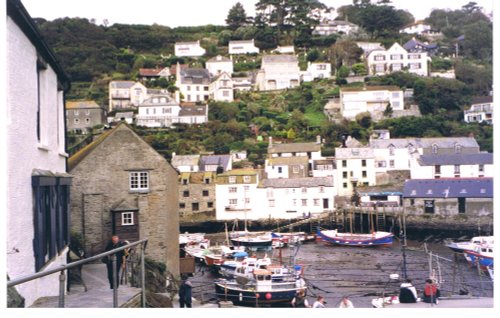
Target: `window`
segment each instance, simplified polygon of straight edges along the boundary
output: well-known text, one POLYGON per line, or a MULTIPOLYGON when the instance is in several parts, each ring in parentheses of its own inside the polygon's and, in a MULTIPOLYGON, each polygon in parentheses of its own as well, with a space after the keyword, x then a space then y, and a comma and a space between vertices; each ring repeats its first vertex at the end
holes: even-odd
POLYGON ((183 191, 183 197, 189 197, 189 192, 190 191, 187 190, 183 191))
POLYGON ((313 202, 314 206, 319 206, 320 200, 318 199, 313 199, 313 202))
POLYGON ((454 171, 455 177, 460 176, 460 165, 454 165, 454 171))
POLYGON ((366 167, 366 161, 364 158, 361 162, 362 167, 366 167))
POLYGON ((301 205, 303 206, 307 206, 307 199, 301 199, 301 205))
POLYGON ((268 198, 272 198, 274 197, 273 193, 273 189, 272 188, 268 188, 266 192, 267 192, 267 196, 268 198))
POLYGON ((229 183, 236 183, 236 176, 229 176, 229 180, 228 178, 229 183))
POLYGON ((302 187, 301 192, 303 193, 307 193, 307 188, 306 187, 302 187))
POLYGON ((202 196, 207 197, 205 196, 209 196, 209 191, 207 190, 203 190, 202 192, 202 196))
POLYGON ((462 149, 462 146, 459 144, 455 144, 455 152, 456 154, 460 154, 462 149))
POLYGON ((86 118, 85 121, 86 124, 90 124, 91 121, 90 118, 86 118))
POLYGON ((390 147, 389 145, 389 155, 393 156, 395 153, 395 148, 392 144, 390 147))
POLYGON ((269 207, 275 207, 275 200, 274 199, 270 199, 269 201, 268 199, 269 207))
POLYGON ((347 167, 347 160, 342 160, 342 167, 347 167))
POLYGON ((130 172, 129 175, 130 190, 133 191, 149 190, 149 172, 130 172))
POLYGON ((229 199, 229 204, 232 205, 236 205, 237 203, 237 199, 229 199))
POLYGON ((362 171, 362 178, 366 178, 367 176, 367 171, 362 171))
POLYGON ((295 172, 295 174, 299 173, 299 167, 297 166, 293 166, 292 170, 294 174, 295 172))
POLYGON ((188 179, 182 179, 182 183, 183 185, 187 185, 188 183, 188 179))
POLYGON ((204 180, 205 184, 210 184, 210 178, 205 178, 204 180))
POLYGON ((415 204, 415 199, 410 199, 410 206, 414 206, 415 204))
POLYGON ((213 208, 213 202, 207 202, 207 208, 213 208))
POLYGON ((458 198, 458 213, 466 213, 466 199, 465 197, 462 197, 458 198))
POLYGON ((349 172, 345 171, 343 172, 342 173, 343 179, 347 179, 348 175, 348 173, 349 172))
POLYGON ((185 208, 185 204, 186 203, 183 202, 179 203, 179 207, 180 209, 184 209, 185 208))
POLYGON ((386 161, 377 161, 377 163, 376 163, 378 168, 382 168, 386 167, 386 161))
POLYGON ((427 213, 434 213, 434 200, 424 200, 424 212, 427 213))
POLYGON ((321 186, 319 188, 319 193, 324 193, 324 188, 325 187, 321 186))
POLYGON ((237 187, 229 187, 229 193, 236 193, 237 191, 237 187))
POLYGON ((244 186, 244 191, 249 191, 250 189, 250 187, 248 186, 244 186))
POLYGON ((33 244, 35 264, 35 271, 39 271, 46 264, 65 248, 69 243, 69 199, 71 180, 70 178, 47 176, 33 176, 31 182, 33 189, 33 215, 34 233, 33 244))
POLYGON ((348 187, 347 183, 343 183, 343 187, 344 189, 348 187))
POLYGON ((125 226, 130 225, 134 225, 134 217, 133 219, 134 213, 132 212, 125 212, 121 213, 121 225, 125 226))
POLYGON ((243 182, 246 183, 250 183, 251 181, 251 176, 243 176, 243 182))
POLYGON ((197 202, 193 202, 192 205, 192 210, 194 211, 198 211, 199 209, 199 203, 197 202))
POLYGON ((282 173, 282 167, 278 167, 278 173, 282 173))
POLYGON ((196 91, 199 91, 200 89, 200 87, 198 86, 196 86, 196 91))
POLYGON ((77 125, 79 124, 79 119, 78 118, 74 118, 74 124, 77 125))
POLYGON ((434 173, 436 174, 440 174, 441 172, 441 166, 439 165, 435 165, 434 168, 434 173))
POLYGON ((395 166, 395 161, 394 160, 390 160, 389 162, 389 166, 390 168, 394 168, 395 166))
POLYGON ((385 60, 385 56, 383 55, 375 55, 374 58, 375 61, 381 61, 385 60))
POLYGON ((403 55, 401 54, 391 54, 390 57, 391 60, 398 60, 403 59, 403 55))
POLYGON ((79 115, 79 110, 74 110, 74 115, 77 116, 79 115))
POLYGON ((479 173, 484 173, 484 164, 479 164, 478 169, 479 173))
POLYGON ((187 91, 191 91, 191 88, 188 84, 186 87, 187 91))
POLYGON ((250 198, 245 198, 244 202, 246 203, 244 204, 250 204, 250 198))
POLYGON ((229 91, 224 90, 222 93, 222 96, 225 97, 229 97, 229 91))
POLYGON ((296 206, 297 204, 297 199, 293 199, 293 206, 296 206))

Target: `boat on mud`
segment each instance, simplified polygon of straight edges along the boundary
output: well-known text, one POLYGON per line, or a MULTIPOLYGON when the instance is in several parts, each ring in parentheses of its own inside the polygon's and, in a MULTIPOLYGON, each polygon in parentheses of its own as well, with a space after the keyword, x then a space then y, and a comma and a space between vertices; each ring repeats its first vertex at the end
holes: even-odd
POLYGON ((479 265, 480 268, 486 271, 489 267, 493 268, 494 264, 494 246, 489 244, 481 244, 475 246, 473 250, 465 250, 464 255, 467 261, 471 264, 475 266, 479 265))
POLYGON ((467 250, 473 250, 476 245, 481 244, 494 244, 494 237, 492 236, 477 236, 468 241, 464 241, 452 242, 446 245, 449 248, 453 251, 458 253, 462 253, 466 251, 467 250))
POLYGON ((377 246, 392 245, 394 236, 391 232, 375 231, 371 233, 364 234, 360 233, 339 233, 338 230, 324 230, 318 229, 317 236, 323 241, 332 244, 336 245, 349 246, 359 246, 363 247, 370 246, 377 246))

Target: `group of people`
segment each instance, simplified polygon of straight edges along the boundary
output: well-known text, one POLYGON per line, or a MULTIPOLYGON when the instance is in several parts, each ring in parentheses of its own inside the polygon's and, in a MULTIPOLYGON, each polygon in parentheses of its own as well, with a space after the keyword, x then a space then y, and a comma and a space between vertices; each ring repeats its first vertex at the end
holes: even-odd
MULTIPOLYGON (((307 299, 305 291, 302 289, 297 292, 296 296, 292 299, 291 303, 292 307, 299 308, 326 308, 325 304, 326 304, 324 297, 321 295, 317 295, 316 300, 311 307, 307 299)), ((354 308, 353 303, 349 300, 348 296, 344 296, 340 303, 339 308, 354 308)))
MULTIPOLYGON (((402 283, 400 287, 399 302, 402 303, 415 303, 420 300, 416 288, 412 284, 412 279, 408 279, 403 283, 402 283)), ((438 304, 440 295, 440 291, 437 284, 431 279, 426 279, 424 287, 422 301, 428 303, 438 304)))

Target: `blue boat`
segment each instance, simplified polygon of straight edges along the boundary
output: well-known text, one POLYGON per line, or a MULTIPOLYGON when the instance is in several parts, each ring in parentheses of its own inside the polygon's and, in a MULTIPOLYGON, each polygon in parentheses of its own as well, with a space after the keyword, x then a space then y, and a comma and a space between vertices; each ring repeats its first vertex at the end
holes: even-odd
POLYGON ((479 265, 481 269, 486 270, 490 267, 493 268, 494 264, 494 258, 493 245, 485 244, 476 245, 473 250, 465 250, 464 253, 465 258, 473 265, 479 265))
POLYGON ((340 233, 336 230, 320 230, 319 228, 317 233, 319 238, 328 243, 336 245, 349 246, 359 246, 363 247, 370 246, 376 246, 391 245, 393 242, 394 235, 389 232, 377 231, 367 234, 344 233, 340 233))

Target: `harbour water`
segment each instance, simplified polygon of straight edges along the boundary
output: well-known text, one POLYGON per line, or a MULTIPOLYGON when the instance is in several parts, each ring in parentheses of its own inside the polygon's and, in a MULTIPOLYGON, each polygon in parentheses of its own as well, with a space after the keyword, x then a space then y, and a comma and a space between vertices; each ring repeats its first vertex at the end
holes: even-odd
MULTIPOLYGON (((314 242, 301 245, 298 250, 290 248, 276 249, 265 251, 258 251, 256 256, 262 256, 266 253, 277 261, 288 262, 295 253, 295 264, 301 264, 305 267, 304 278, 308 287, 308 301, 312 304, 318 294, 325 297, 327 307, 332 308, 338 307, 341 297, 348 295, 356 308, 372 308, 371 301, 375 298, 397 294, 405 276, 413 280, 413 284, 421 295, 425 280, 431 275, 439 281, 442 296, 448 296, 467 293, 472 296, 487 297, 493 297, 493 283, 487 274, 479 271, 467 263, 462 255, 455 255, 450 249, 446 247, 441 237, 433 240, 408 240, 404 250, 400 241, 396 239, 393 245, 388 247, 344 247, 329 245, 322 242, 314 242), (397 274, 399 279, 391 279, 391 274, 397 274)), ((215 302, 213 279, 219 277, 202 265, 198 265, 192 280, 194 287, 192 296, 205 302, 215 302)), ((206 234, 213 244, 224 243, 224 233, 206 234)))

